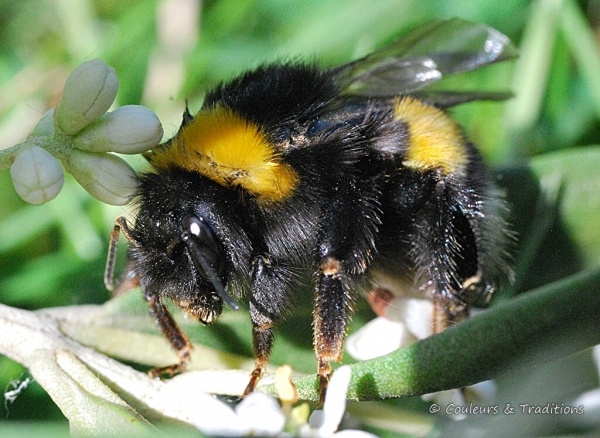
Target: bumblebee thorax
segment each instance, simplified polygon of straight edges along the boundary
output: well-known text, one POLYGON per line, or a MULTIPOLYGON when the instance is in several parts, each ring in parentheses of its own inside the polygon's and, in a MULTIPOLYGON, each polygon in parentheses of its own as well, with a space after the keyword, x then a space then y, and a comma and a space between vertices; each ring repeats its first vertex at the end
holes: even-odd
POLYGON ((239 186, 255 196, 259 202, 276 202, 284 200, 292 194, 298 183, 298 176, 292 167, 283 161, 275 146, 261 127, 237 114, 232 110, 222 105, 199 112, 188 124, 184 125, 168 147, 158 149, 151 157, 152 165, 159 171, 175 166, 198 173, 226 187, 239 186))

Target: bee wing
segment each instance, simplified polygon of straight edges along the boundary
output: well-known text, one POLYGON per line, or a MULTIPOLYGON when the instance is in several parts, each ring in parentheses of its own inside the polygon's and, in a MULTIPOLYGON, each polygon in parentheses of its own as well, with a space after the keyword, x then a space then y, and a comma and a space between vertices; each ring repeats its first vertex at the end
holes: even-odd
MULTIPOLYGON (((467 72, 489 64, 502 61, 516 57, 516 50, 507 37, 498 31, 484 24, 474 23, 459 19, 432 21, 405 36, 396 42, 359 60, 332 69, 344 95, 381 97, 402 95, 415 92, 438 81, 447 76, 461 72, 467 72)), ((460 102, 477 99, 477 97, 468 97, 471 93, 454 93, 460 102)), ((449 104, 439 103, 443 106, 452 106, 449 104)))
POLYGON ((415 97, 425 102, 440 108, 449 108, 461 104, 477 100, 494 101, 500 101, 512 98, 514 94, 510 92, 480 91, 467 91, 463 92, 457 91, 434 91, 428 90, 426 91, 411 93, 411 96, 415 97))

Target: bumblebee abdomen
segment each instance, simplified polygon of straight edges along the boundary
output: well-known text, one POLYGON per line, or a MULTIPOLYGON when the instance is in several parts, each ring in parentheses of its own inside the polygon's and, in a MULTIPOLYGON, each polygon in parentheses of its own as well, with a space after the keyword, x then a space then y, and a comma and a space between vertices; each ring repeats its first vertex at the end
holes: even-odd
POLYGON ((408 141, 403 162, 404 166, 420 171, 424 171, 436 169, 445 174, 464 173, 468 160, 468 153, 459 124, 449 117, 440 109, 408 96, 397 99, 394 103, 393 114, 395 119, 407 125, 408 135, 408 141))

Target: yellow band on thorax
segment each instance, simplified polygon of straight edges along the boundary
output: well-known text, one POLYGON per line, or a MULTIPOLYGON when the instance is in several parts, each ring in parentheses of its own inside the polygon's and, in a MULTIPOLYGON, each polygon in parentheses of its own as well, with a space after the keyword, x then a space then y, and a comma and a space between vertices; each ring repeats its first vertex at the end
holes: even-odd
POLYGON ((241 186, 256 197, 261 202, 275 202, 283 200, 292 194, 298 183, 298 176, 291 166, 282 162, 273 145, 258 126, 236 114, 228 108, 219 107, 201 112, 174 138, 170 147, 156 153, 151 160, 155 168, 159 169, 174 165, 191 171, 195 171, 224 186, 241 186))

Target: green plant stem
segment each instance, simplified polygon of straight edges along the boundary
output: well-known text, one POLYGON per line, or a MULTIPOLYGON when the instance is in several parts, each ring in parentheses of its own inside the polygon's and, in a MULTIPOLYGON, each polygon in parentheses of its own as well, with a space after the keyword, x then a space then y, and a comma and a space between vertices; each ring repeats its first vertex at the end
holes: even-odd
POLYGON ((29 139, 25 141, 5 149, 0 150, 0 170, 8 169, 14 161, 17 154, 22 150, 30 147, 35 144, 29 139))
MULTIPOLYGON (((565 356, 600 343, 600 292, 600 268, 589 272, 584 272, 525 294, 508 302, 501 304, 446 331, 379 358, 351 365, 352 378, 347 396, 349 400, 370 400, 419 395, 444 390, 463 387, 496 377, 513 369, 534 365, 565 356)), ((317 376, 301 377, 295 381, 302 399, 317 400, 317 376)), ((274 388, 264 387, 271 393, 274 388)))

